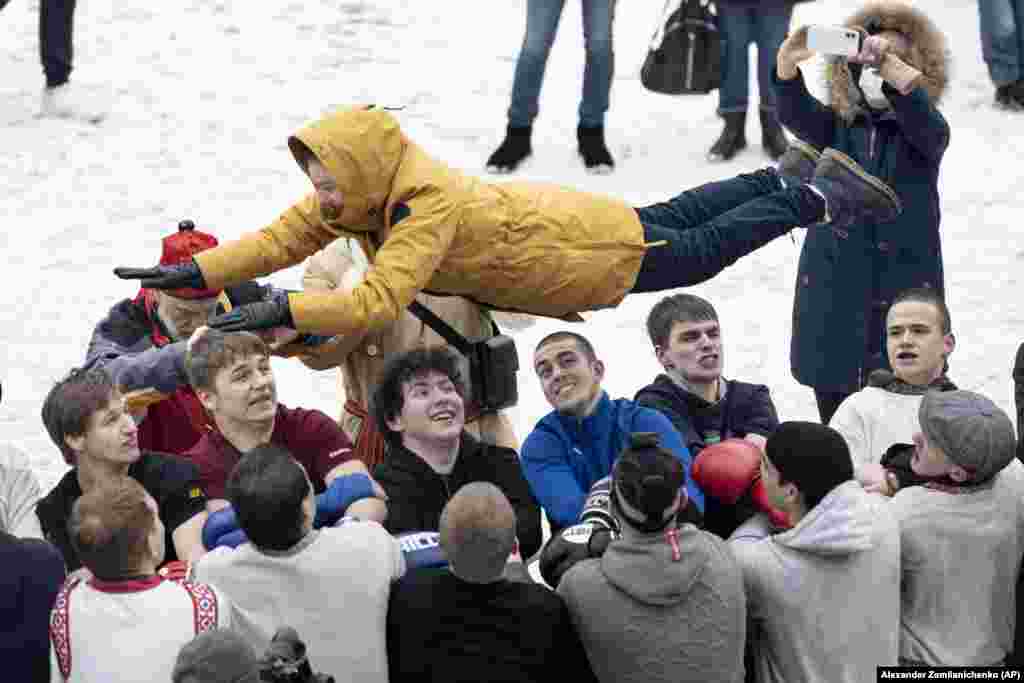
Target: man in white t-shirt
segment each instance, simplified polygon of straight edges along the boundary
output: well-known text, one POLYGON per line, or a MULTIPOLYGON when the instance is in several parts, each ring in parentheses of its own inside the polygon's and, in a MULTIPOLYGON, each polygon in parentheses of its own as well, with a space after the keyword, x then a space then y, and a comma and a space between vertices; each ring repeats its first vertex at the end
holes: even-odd
POLYGON ((917 415, 922 397, 927 391, 951 391, 957 388, 946 376, 948 358, 955 348, 949 311, 940 293, 934 289, 918 288, 904 291, 895 298, 887 314, 886 323, 886 348, 892 371, 876 370, 869 379, 868 386, 845 399, 828 424, 843 436, 849 446, 857 480, 870 491, 893 493, 899 482, 888 483, 886 470, 881 463, 888 450, 898 444, 912 445, 914 434, 920 431, 917 415))
POLYGON ((195 578, 218 586, 234 604, 235 628, 258 652, 264 652, 278 627, 292 626, 304 639, 312 668, 341 680, 388 683, 388 672, 385 639, 385 621, 392 582, 404 574, 406 565, 398 542, 376 522, 347 521, 341 526, 314 530, 315 500, 312 485, 305 470, 282 448, 268 443, 250 450, 230 474, 225 492, 249 541, 235 549, 220 547, 204 556, 194 567, 195 578))
POLYGON ((92 577, 77 576, 68 580, 58 594, 50 619, 51 661, 51 681, 75 683, 128 683, 170 680, 178 650, 198 633, 214 628, 230 626, 230 606, 215 588, 198 583, 169 581, 156 572, 165 552, 164 530, 155 500, 135 479, 123 475, 101 482, 81 496, 74 504, 69 522, 69 534, 77 554, 92 577))

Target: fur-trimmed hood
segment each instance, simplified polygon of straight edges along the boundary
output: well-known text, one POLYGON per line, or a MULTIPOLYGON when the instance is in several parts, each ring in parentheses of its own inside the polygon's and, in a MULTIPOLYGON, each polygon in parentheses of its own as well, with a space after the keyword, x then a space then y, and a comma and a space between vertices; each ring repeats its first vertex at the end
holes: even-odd
MULTIPOLYGON (((945 37, 933 21, 921 10, 904 2, 893 0, 876 0, 865 5, 844 22, 844 26, 864 28, 871 33, 886 30, 895 30, 906 36, 911 46, 908 54, 901 58, 923 73, 923 78, 921 82, 933 103, 938 102, 945 91, 949 81, 950 57, 945 37)), ((833 58, 825 72, 831 107, 845 120, 849 122, 864 108, 859 90, 854 86, 852 75, 845 58, 833 58)))

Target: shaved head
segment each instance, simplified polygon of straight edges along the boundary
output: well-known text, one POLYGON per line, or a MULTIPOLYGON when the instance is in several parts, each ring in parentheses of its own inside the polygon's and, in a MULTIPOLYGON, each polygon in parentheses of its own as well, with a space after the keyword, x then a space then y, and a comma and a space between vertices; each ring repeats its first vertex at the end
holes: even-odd
POLYGON ((440 520, 440 543, 447 557, 452 572, 464 580, 476 583, 487 583, 501 578, 505 564, 514 547, 516 518, 513 508, 501 490, 491 483, 483 482, 472 482, 461 487, 444 508, 440 520))

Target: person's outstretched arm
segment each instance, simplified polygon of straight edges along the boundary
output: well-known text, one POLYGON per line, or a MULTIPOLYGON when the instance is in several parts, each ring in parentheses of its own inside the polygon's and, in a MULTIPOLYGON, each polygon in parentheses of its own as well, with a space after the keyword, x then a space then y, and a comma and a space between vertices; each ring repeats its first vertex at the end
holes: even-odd
POLYGON ((772 83, 775 91, 779 121, 805 142, 820 150, 831 146, 834 140, 835 112, 812 96, 807 89, 798 65, 815 55, 807 46, 807 27, 801 27, 787 37, 777 52, 776 67, 772 73, 772 83))
POLYGON ((340 233, 327 226, 320 218, 319 207, 315 194, 310 194, 287 210, 276 220, 259 231, 245 234, 240 238, 195 255, 193 259, 198 266, 207 287, 218 290, 258 277, 267 275, 299 263, 339 237, 340 233))
POLYGON ((343 336, 359 335, 394 322, 428 283, 445 257, 458 227, 459 218, 457 208, 451 199, 438 190, 427 190, 395 206, 391 231, 377 253, 363 280, 350 291, 292 293, 288 298, 295 329, 305 332, 343 336))

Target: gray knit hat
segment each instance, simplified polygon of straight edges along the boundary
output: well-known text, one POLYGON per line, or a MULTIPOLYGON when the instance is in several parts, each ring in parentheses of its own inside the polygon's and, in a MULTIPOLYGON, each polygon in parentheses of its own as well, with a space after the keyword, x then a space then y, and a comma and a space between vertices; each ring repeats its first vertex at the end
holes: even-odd
POLYGON ((969 391, 958 390, 943 392, 930 392, 925 395, 919 408, 919 420, 922 430, 929 442, 943 451, 950 461, 964 469, 970 477, 970 483, 981 483, 989 479, 1005 467, 1015 457, 1016 439, 1013 425, 1007 414, 986 397, 969 391))
POLYGON ((200 634, 184 645, 178 655, 172 675, 172 683, 258 683, 260 679, 258 657, 254 649, 235 632, 225 629, 215 629, 200 634))

